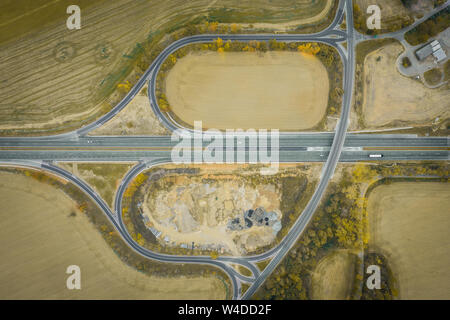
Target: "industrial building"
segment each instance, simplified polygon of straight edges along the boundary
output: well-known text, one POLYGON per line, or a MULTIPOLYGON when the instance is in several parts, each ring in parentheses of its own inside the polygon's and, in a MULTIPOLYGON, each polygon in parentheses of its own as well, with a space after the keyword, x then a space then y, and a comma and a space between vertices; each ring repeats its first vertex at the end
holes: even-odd
POLYGON ((447 58, 446 54, 439 41, 438 40, 434 40, 416 51, 415 54, 419 61, 421 61, 425 60, 428 56, 433 55, 436 61, 436 63, 439 63, 447 58))

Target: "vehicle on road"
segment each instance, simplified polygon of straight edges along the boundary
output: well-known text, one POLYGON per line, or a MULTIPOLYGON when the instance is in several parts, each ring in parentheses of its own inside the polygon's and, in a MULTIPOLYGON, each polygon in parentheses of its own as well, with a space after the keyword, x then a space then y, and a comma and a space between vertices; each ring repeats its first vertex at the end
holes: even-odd
POLYGON ((369 154, 369 158, 381 158, 384 156, 381 154, 369 154))

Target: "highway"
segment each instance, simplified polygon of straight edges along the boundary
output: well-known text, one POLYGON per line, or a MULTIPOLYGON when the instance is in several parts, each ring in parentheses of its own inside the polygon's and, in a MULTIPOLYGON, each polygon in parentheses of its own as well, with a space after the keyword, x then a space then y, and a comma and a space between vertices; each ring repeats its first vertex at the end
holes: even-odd
MULTIPOLYGON (((4 137, 0 138, 0 149, 5 148, 21 147, 40 148, 91 148, 108 147, 119 148, 162 147, 173 148, 177 143, 177 141, 172 141, 171 136, 81 136, 76 139, 70 140, 66 139, 28 138, 4 137)), ((382 134, 347 134, 344 145, 344 147, 415 147, 419 146, 424 147, 445 147, 449 146, 449 137, 418 137, 414 135, 382 134)), ((326 133, 289 133, 280 135, 279 143, 280 147, 331 147, 335 133, 326 133)), ((205 148, 208 143, 202 143, 205 148)), ((226 145, 226 141, 222 144, 226 145)))
MULTIPOLYGON (((120 151, 110 150, 4 150, 0 151, 0 160, 7 161, 23 160, 63 161, 106 162, 133 162, 158 158, 166 158, 170 159, 170 151, 148 150, 135 150, 125 149, 120 151)), ((448 151, 444 150, 378 150, 374 151, 363 150, 359 151, 342 151, 337 160, 345 162, 369 161, 369 154, 383 153, 383 157, 380 161, 408 160, 448 160, 448 151)), ((325 162, 330 152, 329 150, 317 151, 307 151, 302 148, 297 148, 285 150, 280 147, 279 156, 279 163, 307 162, 325 162)), ((244 151, 247 163, 249 158, 254 156, 260 162, 264 161, 261 156, 258 150, 249 150, 244 151)), ((222 161, 213 163, 226 163, 223 155, 222 161)), ((193 155, 191 155, 191 162, 194 161, 193 155)), ((237 151, 234 158, 237 159, 237 151)))
MULTIPOLYGON (((0 164, 33 167, 53 173, 75 184, 95 202, 107 216, 122 238, 135 252, 147 258, 170 263, 191 263, 213 265, 227 273, 233 283, 233 299, 249 299, 272 272, 295 243, 307 226, 322 198, 339 161, 344 162, 370 161, 369 154, 379 153, 384 156, 376 161, 427 160, 449 160, 449 137, 419 137, 411 135, 379 134, 346 134, 354 87, 355 43, 361 39, 353 27, 352 2, 348 0, 341 0, 332 24, 323 31, 313 34, 280 34, 202 35, 187 37, 174 42, 164 49, 122 101, 107 114, 96 121, 78 130, 60 135, 40 137, 0 137, 0 164), (344 83, 344 93, 340 117, 334 133, 280 133, 279 146, 279 162, 324 162, 321 178, 313 195, 302 213, 279 245, 260 255, 241 257, 220 256, 216 259, 206 256, 182 256, 162 254, 143 248, 132 239, 123 223, 121 215, 123 194, 130 182, 140 173, 149 168, 171 162, 171 150, 178 143, 167 136, 87 136, 88 133, 111 119, 131 101, 147 82, 149 83, 149 98, 151 107, 164 126, 173 131, 180 129, 179 125, 166 117, 159 109, 155 93, 156 76, 162 63, 171 53, 188 44, 214 41, 218 36, 225 40, 248 41, 252 40, 307 41, 321 42, 336 47, 343 61, 344 83), (113 211, 109 208, 100 196, 81 179, 58 167, 53 163, 60 161, 137 162, 127 174, 121 183, 116 196, 113 211), (252 272, 252 277, 245 277, 234 270, 229 264, 243 265, 252 272), (260 272, 254 263, 268 258, 273 258, 267 267, 260 272), (242 282, 252 283, 250 287, 242 296, 240 290, 242 282), (345 14, 347 31, 337 29, 345 14), (347 45, 347 50, 342 45, 345 41, 347 45)), ((242 150, 248 157, 255 155, 259 158, 259 147, 248 147, 244 145, 242 150)), ((186 135, 193 134, 191 129, 182 128, 186 135)), ((206 142, 198 144, 203 151, 207 146, 206 142)), ((240 150, 240 146, 233 145, 233 150, 240 150)))
MULTIPOLYGON (((173 147, 178 143, 167 136, 144 137, 120 136, 116 137, 80 137, 76 140, 54 139, 0 138, 0 159, 9 161, 16 160, 74 161, 125 162, 136 162, 144 159, 163 158, 170 158, 173 147)), ((379 151, 384 154, 383 160, 401 160, 405 159, 414 160, 446 160, 448 155, 449 141, 448 137, 420 137, 404 135, 364 135, 352 134, 346 138, 343 147, 343 152, 339 159, 341 161, 361 161, 368 160, 368 154, 379 151)), ((332 147, 334 133, 320 133, 318 134, 288 134, 280 136, 279 145, 279 162, 299 162, 308 161, 325 162, 332 147)), ((252 152, 259 158, 258 147, 252 147, 247 143, 240 147, 235 140, 231 149, 236 151, 236 158, 239 151, 244 152, 247 160, 252 152)), ((192 147, 198 145, 205 149, 210 142, 201 141, 192 143, 192 147)), ((224 139, 222 152, 229 149, 224 139)))

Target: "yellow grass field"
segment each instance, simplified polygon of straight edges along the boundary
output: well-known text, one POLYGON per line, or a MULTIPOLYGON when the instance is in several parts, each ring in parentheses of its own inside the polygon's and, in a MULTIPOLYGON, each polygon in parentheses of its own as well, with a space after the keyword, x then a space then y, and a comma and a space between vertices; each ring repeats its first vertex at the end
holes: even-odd
POLYGON ((376 186, 369 195, 368 204, 370 239, 369 247, 386 255, 400 289, 399 295, 400 299, 450 299, 450 277, 448 271, 448 267, 450 263, 450 244, 448 234, 450 227, 450 191, 448 183, 428 182, 396 182, 389 185, 376 186))
POLYGON ((312 299, 317 300, 339 300, 348 299, 351 288, 354 275, 354 270, 355 256, 346 250, 339 250, 331 253, 320 260, 312 276, 312 299))
POLYGON ((311 128, 318 124, 323 117, 327 108, 329 85, 327 70, 319 59, 313 56, 295 52, 240 53, 232 52, 221 53, 213 52, 193 53, 181 58, 169 72, 166 81, 166 94, 172 110, 177 116, 189 125, 193 125, 195 121, 201 120, 205 128, 225 129, 230 128, 261 128, 287 130, 298 130, 311 128))
POLYGON ((127 172, 132 168, 135 163, 69 163, 59 163, 59 166, 80 178, 91 186, 113 210, 114 208, 115 194, 122 180, 127 172))
POLYGON ((66 9, 68 1, 23 0, 17 1, 8 0, 0 3, 0 51, 2 55, 0 62, 0 130, 4 135, 15 134, 45 134, 73 130, 97 118, 106 112, 118 101, 120 93, 116 86, 127 79, 134 83, 139 72, 135 58, 141 44, 151 37, 153 47, 169 40, 164 34, 169 31, 184 26, 197 17, 207 16, 211 19, 235 22, 261 22, 278 23, 314 17, 322 18, 322 11, 330 10, 326 0, 283 0, 275 2, 267 0, 237 1, 192 0, 142 1, 128 0, 106 1, 77 1, 81 8, 81 30, 70 30, 66 29, 66 9), (231 9, 227 12, 223 7, 231 9))
MULTIPOLYGON (((311 24, 315 23, 325 18, 330 11, 332 7, 335 2, 334 0, 319 1, 309 0, 305 0, 301 1, 294 1, 293 4, 298 7, 310 5, 311 7, 314 3, 316 5, 303 11, 305 15, 297 20, 287 22, 271 23, 260 22, 252 23, 253 28, 266 28, 284 31, 288 30, 290 28, 298 26, 298 25, 311 24)), ((237 2, 242 2, 238 0, 237 2)))
POLYGON ((364 119, 368 127, 376 127, 399 124, 419 124, 431 122, 437 117, 446 118, 450 115, 450 110, 448 107, 448 102, 450 98, 450 92, 447 85, 437 89, 428 89, 420 82, 400 75, 396 68, 395 62, 397 58, 403 50, 402 44, 394 43, 383 47, 367 55, 364 64, 364 99, 362 108, 364 119))
POLYGON ((96 136, 101 135, 169 135, 168 131, 159 121, 156 116, 152 111, 147 93, 148 88, 146 84, 129 104, 114 117, 102 126, 90 132, 90 135, 96 136))
POLYGON ((85 215, 77 211, 75 202, 62 192, 54 187, 21 175, 0 171, 0 194, 2 227, 0 253, 0 299, 224 299, 226 294, 225 287, 219 279, 212 277, 184 278, 186 277, 170 278, 150 277, 124 264, 111 249, 85 215), (78 265, 81 269, 81 290, 67 290, 66 285, 66 268, 70 265, 78 265), (68 216, 73 212, 77 213, 75 217, 68 216))

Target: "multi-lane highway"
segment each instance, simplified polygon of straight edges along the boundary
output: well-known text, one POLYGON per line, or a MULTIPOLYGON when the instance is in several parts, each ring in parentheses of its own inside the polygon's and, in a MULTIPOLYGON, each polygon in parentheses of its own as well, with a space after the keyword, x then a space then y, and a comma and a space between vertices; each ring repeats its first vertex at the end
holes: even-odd
MULTIPOLYGON (((96 121, 76 131, 54 136, 24 138, 0 137, 0 164, 28 166, 51 172, 74 183, 98 204, 127 244, 138 253, 148 258, 170 263, 192 263, 213 265, 220 268, 229 275, 233 286, 233 298, 250 298, 283 258, 299 237, 312 217, 322 197, 339 161, 370 161, 369 154, 378 153, 383 155, 382 160, 449 160, 448 137, 433 138, 402 135, 370 134, 365 135, 347 134, 348 121, 354 87, 355 49, 356 37, 361 40, 353 28, 352 2, 348 0, 341 0, 334 19, 330 26, 319 33, 306 35, 296 34, 199 35, 180 39, 165 48, 123 100, 107 114, 96 121), (230 257, 222 256, 216 259, 206 256, 181 256, 162 254, 143 248, 132 239, 123 223, 121 215, 123 194, 129 184, 137 174, 151 167, 171 162, 171 152, 177 142, 168 137, 141 137, 121 136, 101 137, 87 136, 88 133, 111 119, 130 102, 148 81, 149 85, 149 99, 152 110, 166 127, 172 132, 180 127, 161 112, 156 101, 155 88, 156 76, 162 63, 171 53, 188 44, 214 41, 219 36, 224 40, 248 41, 252 40, 307 41, 322 42, 335 47, 339 51, 344 67, 344 94, 341 115, 334 133, 281 133, 279 140, 279 162, 289 162, 324 161, 321 179, 312 197, 303 212, 283 240, 274 248, 260 255, 245 257, 230 257), (121 183, 117 193, 113 210, 109 208, 99 195, 79 178, 53 164, 58 161, 117 161, 139 162, 126 176, 121 183), (252 277, 246 277, 240 274, 231 267, 230 263, 246 266, 252 273, 252 277), (261 273, 254 263, 268 258, 273 259, 261 273), (241 282, 252 283, 243 296, 240 292, 241 282), (345 13, 347 30, 340 30, 339 25, 345 13)), ((259 147, 240 146, 236 144, 235 151, 242 150, 248 156, 259 153, 259 147)), ((204 150, 207 143, 194 144, 204 150)), ((192 134, 191 130, 183 128, 186 134, 192 134)))
MULTIPOLYGON (((107 162, 128 161, 132 162, 146 159, 163 158, 170 158, 173 147, 178 143, 167 136, 142 137, 119 136, 115 137, 80 137, 74 140, 62 139, 50 139, 4 138, 0 139, 0 156, 2 160, 10 160, 83 161, 100 161, 107 162)), ((365 135, 351 134, 345 140, 340 161, 348 161, 369 160, 368 155, 377 151, 384 152, 383 160, 398 160, 405 159, 426 160, 430 159, 441 160, 446 160, 449 141, 447 137, 420 137, 404 135, 365 135)), ((279 162, 326 161, 332 147, 334 134, 330 133, 308 134, 292 134, 280 135, 279 144, 279 162)), ((247 159, 252 152, 258 154, 259 147, 251 147, 248 143, 241 146, 235 140, 232 148, 237 153, 242 150, 247 159)), ((210 142, 199 141, 199 142, 192 141, 192 146, 199 145, 204 150, 210 142)), ((225 139, 223 143, 224 150, 230 150, 225 139)))

